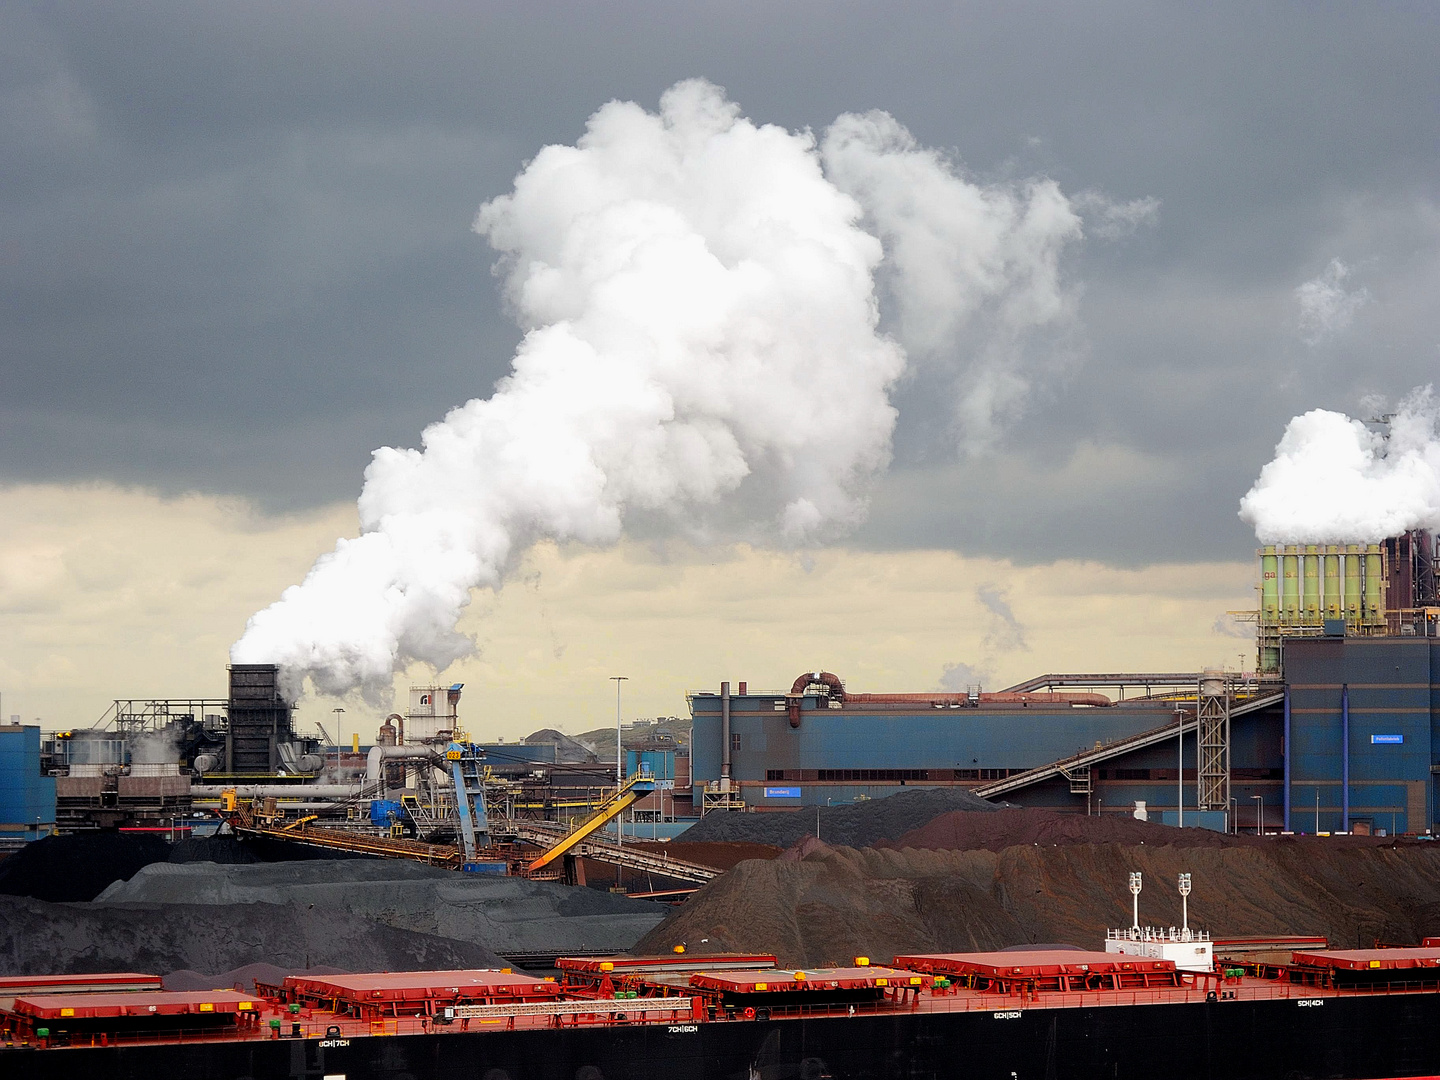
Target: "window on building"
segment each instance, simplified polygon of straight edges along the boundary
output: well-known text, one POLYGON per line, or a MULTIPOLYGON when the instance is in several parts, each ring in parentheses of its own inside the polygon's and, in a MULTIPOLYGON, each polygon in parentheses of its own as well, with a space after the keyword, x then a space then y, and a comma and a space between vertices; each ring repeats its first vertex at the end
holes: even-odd
POLYGON ((779 770, 771 769, 766 771, 766 778, 767 782, 782 781, 786 779, 784 770, 779 770))
POLYGON ((738 733, 731 733, 731 748, 732 752, 739 751, 741 748, 741 735, 738 733))
POLYGON ((1120 780, 1151 780, 1150 769, 1118 768, 1114 770, 1115 779, 1120 780))

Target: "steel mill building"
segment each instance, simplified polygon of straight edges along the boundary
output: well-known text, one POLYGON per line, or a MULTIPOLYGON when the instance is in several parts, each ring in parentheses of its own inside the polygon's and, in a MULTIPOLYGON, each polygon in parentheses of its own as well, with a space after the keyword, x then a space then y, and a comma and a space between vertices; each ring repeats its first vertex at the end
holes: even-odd
POLYGON ((781 809, 882 797, 907 786, 963 785, 986 797, 1083 813, 1142 812, 1165 823, 1304 832, 1425 832, 1437 824, 1440 758, 1440 612, 1432 535, 1417 530, 1378 545, 1265 547, 1260 551, 1257 672, 1080 673, 1042 675, 999 692, 853 694, 835 673, 804 672, 788 687, 759 691, 742 682, 691 695, 694 785, 706 808, 781 809))

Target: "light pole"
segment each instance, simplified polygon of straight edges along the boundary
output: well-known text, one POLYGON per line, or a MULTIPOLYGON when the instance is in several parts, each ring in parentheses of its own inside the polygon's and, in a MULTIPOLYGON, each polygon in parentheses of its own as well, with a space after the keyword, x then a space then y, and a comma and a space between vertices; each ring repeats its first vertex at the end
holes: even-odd
POLYGON ((1250 797, 1257 801, 1257 835, 1263 835, 1263 795, 1253 795, 1250 797))
POLYGON ((1132 931, 1137 937, 1139 932, 1138 917, 1138 897, 1142 888, 1142 872, 1131 872, 1129 876, 1129 889, 1132 894, 1132 931))
MULTIPOLYGON (((628 681, 628 677, 620 676, 610 678, 616 682, 616 731, 617 735, 616 764, 617 796, 624 784, 624 770, 623 751, 621 731, 621 692, 623 681, 628 681)), ((617 846, 623 844, 623 810, 616 818, 617 846)), ((622 870, 617 864, 617 881, 619 881, 622 870)))
POLYGON ((624 681, 628 681, 628 677, 620 676, 611 677, 611 681, 615 681, 617 685, 616 690, 616 721, 617 743, 616 772, 617 786, 622 786, 624 781, 623 752, 621 738, 621 685, 624 681))
POLYGON ((1182 899, 1182 941, 1190 941, 1190 934, 1188 928, 1188 896, 1191 891, 1191 874, 1187 872, 1178 874, 1178 889, 1182 899))
POLYGON ((340 729, 341 722, 341 718, 345 711, 344 707, 336 707, 332 710, 335 720, 336 734, 337 766, 336 781, 340 783, 342 768, 342 751, 341 747, 342 737, 340 729))

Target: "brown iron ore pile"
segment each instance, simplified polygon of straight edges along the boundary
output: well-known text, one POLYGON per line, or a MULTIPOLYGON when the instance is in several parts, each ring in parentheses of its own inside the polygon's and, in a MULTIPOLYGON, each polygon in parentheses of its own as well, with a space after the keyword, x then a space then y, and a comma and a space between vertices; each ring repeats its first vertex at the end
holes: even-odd
POLYGON ((903 952, 991 950, 1032 943, 1061 942, 1098 949, 1107 928, 1130 925, 1129 871, 1142 871, 1141 923, 1167 927, 1181 923, 1177 873, 1191 872, 1190 925, 1219 937, 1268 934, 1322 934, 1336 947, 1370 946, 1377 940, 1415 944, 1425 934, 1440 934, 1440 844, 1354 837, 1230 837, 1204 830, 1180 830, 1119 816, 1094 817, 1010 808, 997 813, 960 811, 941 815, 922 827, 867 848, 834 847, 810 837, 774 860, 743 862, 709 884, 637 943, 635 952, 660 952, 682 943, 692 952, 774 951, 785 965, 820 966, 862 955, 884 958, 903 952))

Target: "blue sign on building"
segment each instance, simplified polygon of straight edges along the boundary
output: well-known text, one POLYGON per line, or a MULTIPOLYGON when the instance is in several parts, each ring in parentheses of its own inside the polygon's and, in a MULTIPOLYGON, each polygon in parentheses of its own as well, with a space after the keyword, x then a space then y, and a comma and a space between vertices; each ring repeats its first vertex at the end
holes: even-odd
POLYGON ((1404 734, 1371 734, 1371 744, 1404 744, 1404 734))
POLYGON ((802 794, 802 789, 798 787, 764 787, 764 797, 769 798, 801 798, 802 794))

